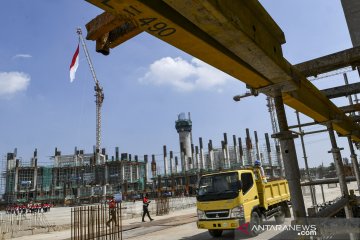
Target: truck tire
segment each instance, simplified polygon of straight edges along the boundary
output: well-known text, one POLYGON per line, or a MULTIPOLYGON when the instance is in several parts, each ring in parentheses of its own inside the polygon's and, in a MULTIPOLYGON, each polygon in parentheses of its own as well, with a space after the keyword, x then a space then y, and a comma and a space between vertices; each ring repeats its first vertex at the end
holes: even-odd
POLYGON ((221 237, 223 230, 208 230, 210 235, 213 237, 221 237))
POLYGON ((281 208, 278 214, 274 216, 276 217, 275 218, 276 224, 278 224, 279 225, 284 223, 285 221, 285 213, 284 208, 282 205, 281 208))
POLYGON ((253 211, 251 215, 251 217, 249 227, 250 227, 249 230, 250 234, 252 237, 256 236, 260 233, 262 232, 259 230, 254 229, 253 231, 253 227, 254 225, 256 226, 260 225, 262 222, 262 220, 258 213, 255 211, 253 211))

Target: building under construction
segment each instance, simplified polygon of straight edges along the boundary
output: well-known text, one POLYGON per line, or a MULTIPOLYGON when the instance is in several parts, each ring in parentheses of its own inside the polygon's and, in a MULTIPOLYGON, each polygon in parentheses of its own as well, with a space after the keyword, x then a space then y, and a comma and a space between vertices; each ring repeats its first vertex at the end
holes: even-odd
POLYGON ((266 173, 270 177, 282 176, 282 168, 279 145, 275 142, 271 145, 267 134, 265 134, 265 143, 260 146, 256 130, 254 133, 254 142, 247 128, 244 147, 241 139, 233 135, 232 145, 228 141, 226 132, 220 148, 213 147, 213 143, 210 139, 205 150, 201 136, 199 140, 199 146, 195 146, 192 137, 192 123, 190 115, 186 118, 185 114, 180 114, 174 126, 179 134, 180 151, 167 151, 167 147, 163 145, 163 154, 151 155, 151 163, 148 155, 141 156, 124 153, 119 154, 119 148, 115 147, 115 155, 109 158, 105 148, 97 152, 95 147, 93 153, 86 153, 82 150, 75 149, 73 154, 63 155, 56 147, 54 154, 51 158, 53 165, 49 166, 39 166, 37 149, 35 149, 33 156, 28 163, 17 157, 17 150, 7 154, 3 168, 2 179, 5 183, 5 191, 4 198, 7 203, 37 201, 60 203, 98 202, 120 191, 127 200, 137 198, 144 192, 150 192, 153 196, 174 195, 193 195, 199 178, 203 174, 229 169, 235 169, 247 166, 252 166, 255 160, 261 161, 266 173))

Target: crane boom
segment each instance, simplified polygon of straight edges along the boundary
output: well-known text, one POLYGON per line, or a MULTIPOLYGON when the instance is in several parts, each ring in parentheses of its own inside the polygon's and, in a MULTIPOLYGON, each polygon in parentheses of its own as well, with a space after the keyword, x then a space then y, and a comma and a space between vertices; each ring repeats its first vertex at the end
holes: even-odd
POLYGON ((104 98, 103 88, 101 87, 96 75, 90 56, 88 52, 86 44, 83 38, 81 28, 77 28, 77 33, 81 42, 91 73, 95 84, 94 91, 95 89, 96 105, 96 153, 99 153, 100 148, 101 144, 101 109, 104 98))

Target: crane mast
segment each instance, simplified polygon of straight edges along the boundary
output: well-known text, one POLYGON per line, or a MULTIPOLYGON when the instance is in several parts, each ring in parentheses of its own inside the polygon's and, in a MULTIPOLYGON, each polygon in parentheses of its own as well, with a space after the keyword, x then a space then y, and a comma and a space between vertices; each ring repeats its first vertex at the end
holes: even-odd
POLYGON ((77 32, 77 33, 81 42, 87 61, 95 84, 95 88, 94 86, 96 101, 95 99, 96 107, 96 156, 98 159, 98 154, 100 150, 101 142, 101 109, 104 98, 103 88, 101 87, 96 75, 90 56, 88 52, 87 47, 82 35, 82 30, 78 27, 77 32))

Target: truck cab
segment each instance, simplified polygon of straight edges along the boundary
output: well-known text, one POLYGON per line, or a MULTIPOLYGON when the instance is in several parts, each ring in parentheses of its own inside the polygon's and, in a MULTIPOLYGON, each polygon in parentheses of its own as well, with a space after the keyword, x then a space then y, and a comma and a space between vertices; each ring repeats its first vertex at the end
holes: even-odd
MULTIPOLYGON (((290 199, 288 185, 286 180, 279 180, 266 182, 261 174, 260 169, 256 168, 245 169, 229 171, 205 175, 200 178, 198 189, 197 200, 198 228, 208 229, 210 234, 215 237, 221 236, 223 230, 233 230, 239 228, 242 224, 249 223, 250 225, 261 224, 262 219, 268 219, 273 216, 281 223, 286 214, 288 218, 290 214, 287 203, 290 199)), ((257 235, 257 232, 251 232, 252 235, 257 235)))

